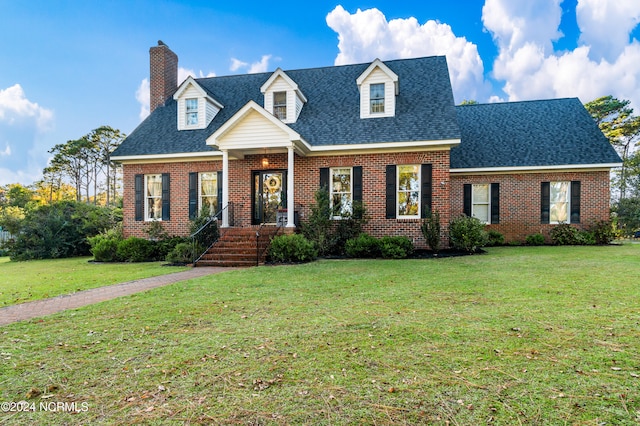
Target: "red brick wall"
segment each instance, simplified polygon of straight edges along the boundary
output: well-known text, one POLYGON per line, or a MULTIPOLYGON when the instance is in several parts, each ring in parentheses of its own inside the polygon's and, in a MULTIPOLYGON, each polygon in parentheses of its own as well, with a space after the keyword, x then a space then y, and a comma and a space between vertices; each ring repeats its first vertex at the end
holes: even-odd
MULTIPOLYGON (((315 191, 319 188, 319 168, 324 167, 363 166, 363 201, 371 218, 365 229, 369 233, 376 236, 393 235, 407 235, 419 247, 426 245, 420 231, 420 219, 399 220, 385 218, 385 166, 389 164, 432 164, 433 194, 433 208, 440 212, 444 230, 449 220, 449 151, 436 151, 423 153, 374 154, 318 157, 295 157, 294 166, 295 191, 294 201, 302 221, 309 214, 315 191)), ((169 235, 184 235, 188 233, 188 173, 222 170, 222 160, 202 162, 141 164, 124 164, 124 225, 125 235, 146 236, 144 231, 148 226, 147 222, 135 220, 134 192, 133 183, 135 174, 171 173, 171 220, 162 223, 169 235)), ((250 227, 252 200, 252 171, 261 170, 263 155, 250 155, 241 160, 229 160, 229 201, 233 206, 234 226, 250 227)), ((269 161, 269 169, 287 169, 287 154, 271 154, 266 156, 269 161)))
MULTIPOLYGON (((463 214, 463 184, 468 183, 500 183, 500 224, 487 227, 503 233, 508 241, 523 241, 527 235, 540 232, 547 236, 552 225, 540 225, 540 182, 581 180, 581 228, 597 220, 609 219, 609 172, 570 172, 506 174, 461 176, 449 174, 449 151, 436 151, 419 153, 373 154, 317 157, 295 157, 295 186, 294 203, 302 221, 309 215, 315 192, 319 186, 319 169, 323 167, 363 166, 363 201, 371 218, 364 230, 374 236, 405 235, 412 239, 417 247, 425 247, 426 243, 421 235, 419 219, 385 219, 385 167, 389 164, 433 164, 433 209, 440 213, 443 233, 443 243, 447 245, 446 234, 450 218, 463 214)), ((134 174, 171 173, 171 220, 162 223, 169 235, 186 235, 188 231, 188 172, 203 172, 218 171, 222 169, 222 160, 197 162, 144 164, 125 164, 124 169, 124 229, 126 235, 146 236, 144 231, 148 226, 147 222, 134 220, 134 174)), ((251 223, 251 209, 252 171, 261 170, 263 155, 251 155, 242 160, 230 160, 229 201, 233 204, 234 226, 248 227, 251 223)), ((270 169, 287 169, 287 154, 267 154, 270 169)))
POLYGON ((558 172, 484 175, 467 175, 463 176, 452 174, 451 179, 452 218, 463 214, 463 184, 500 183, 500 224, 494 225, 488 225, 488 229, 493 229, 503 234, 507 242, 512 241, 524 241, 526 236, 537 233, 542 233, 548 239, 550 229, 555 225, 540 224, 540 208, 541 200, 540 187, 542 181, 581 181, 581 223, 576 227, 583 228, 596 221, 609 219, 610 194, 609 181, 609 173, 605 171, 596 172, 558 172))

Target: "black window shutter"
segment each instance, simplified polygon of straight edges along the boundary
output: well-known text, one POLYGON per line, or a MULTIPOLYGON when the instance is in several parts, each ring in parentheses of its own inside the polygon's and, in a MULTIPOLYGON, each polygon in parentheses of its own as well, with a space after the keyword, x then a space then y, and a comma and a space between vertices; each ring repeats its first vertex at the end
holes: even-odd
POLYGON ((189 172, 189 186, 188 190, 189 200, 189 219, 193 220, 197 217, 198 213, 198 172, 189 172))
POLYGON ((421 169, 421 217, 426 218, 431 211, 432 205, 432 164, 422 164, 421 169))
POLYGON ((550 182, 541 182, 541 224, 550 224, 550 182))
POLYGON ((471 203, 472 197, 472 185, 470 184, 464 184, 463 187, 463 212, 466 216, 471 217, 472 211, 471 203))
MULTIPOLYGON (((362 166, 354 166, 352 169, 352 180, 353 178, 352 187, 352 194, 354 203, 362 203, 363 188, 362 177, 363 172, 362 170, 362 166)), ((354 217, 360 220, 362 211, 361 209, 356 209, 354 212, 354 217)))
POLYGON ((571 215, 570 219, 570 223, 574 223, 579 224, 581 219, 580 218, 580 203, 581 181, 571 181, 571 192, 570 211, 571 215))
POLYGON ((170 174, 166 173, 162 173, 162 221, 170 220, 170 174))
POLYGON ((386 219, 392 219, 396 217, 396 165, 387 165, 386 168, 386 219))
POLYGON ((329 190, 329 168, 320 168, 320 188, 325 188, 323 189, 329 190))
POLYGON ((491 201, 490 212, 490 224, 499 224, 500 222, 500 183, 491 183, 491 196, 490 203, 491 201))
POLYGON ((222 206, 222 201, 223 195, 222 197, 223 185, 223 172, 218 170, 217 175, 217 210, 215 213, 217 214, 222 211, 223 205, 222 206))
POLYGON ((140 174, 136 174, 134 178, 134 187, 135 197, 134 201, 135 205, 135 221, 142 221, 144 218, 144 198, 143 194, 144 190, 144 175, 140 174))

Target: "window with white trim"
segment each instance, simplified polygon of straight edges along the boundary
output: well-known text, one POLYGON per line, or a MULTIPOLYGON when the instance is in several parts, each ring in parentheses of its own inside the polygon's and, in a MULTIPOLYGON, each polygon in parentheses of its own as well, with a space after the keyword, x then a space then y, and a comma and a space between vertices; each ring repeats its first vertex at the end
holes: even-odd
POLYGON ((570 196, 571 186, 569 181, 563 181, 559 182, 550 182, 550 193, 549 202, 550 200, 549 219, 550 223, 569 223, 570 213, 570 196))
POLYGON ((385 113, 385 83, 378 83, 376 84, 370 84, 370 113, 385 113))
POLYGON ((471 216, 476 218, 486 224, 490 224, 490 198, 491 200, 490 194, 491 188, 489 184, 474 184, 472 187, 472 193, 471 216))
POLYGON ((162 174, 152 174, 150 175, 145 175, 145 220, 149 221, 156 220, 162 220, 162 174))
POLYGON ((199 175, 198 210, 202 211, 206 206, 210 215, 213 215, 217 213, 218 201, 218 180, 217 182, 218 172, 201 172, 199 175))
POLYGON ((397 218, 420 218, 421 180, 420 171, 420 165, 397 165, 397 218))
POLYGON ((287 119, 287 93, 283 91, 279 92, 273 92, 273 112, 275 116, 279 119, 283 121, 287 119))
POLYGON ((198 126, 198 99, 191 98, 193 99, 185 99, 186 126, 198 126))
POLYGON ((331 168, 330 171, 331 178, 330 191, 330 199, 332 211, 334 214, 334 218, 338 218, 348 214, 352 213, 352 201, 353 197, 352 186, 352 168, 349 167, 345 168, 331 168))

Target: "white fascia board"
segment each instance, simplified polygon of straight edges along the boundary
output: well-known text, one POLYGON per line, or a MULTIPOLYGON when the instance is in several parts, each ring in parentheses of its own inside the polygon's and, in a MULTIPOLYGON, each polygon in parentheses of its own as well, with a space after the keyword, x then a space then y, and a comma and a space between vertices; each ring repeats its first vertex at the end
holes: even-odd
POLYGON ((188 161, 192 159, 197 159, 201 161, 215 157, 223 156, 221 151, 210 151, 206 152, 182 153, 160 154, 137 155, 123 156, 112 156, 110 160, 121 163, 151 162, 155 162, 159 161, 164 162, 175 160, 188 161))
POLYGON ((460 144, 460 139, 450 139, 446 140, 422 141, 391 142, 369 143, 333 145, 315 146, 311 146, 311 153, 323 153, 329 155, 333 151, 337 151, 341 152, 348 151, 378 151, 393 152, 394 150, 403 149, 419 150, 422 148, 429 150, 433 150, 433 148, 449 148, 460 144))
POLYGON ((173 96, 174 100, 178 100, 189 86, 192 85, 199 93, 203 97, 220 109, 225 108, 222 104, 208 94, 195 80, 192 76, 188 76, 185 80, 180 86, 173 96))
POLYGON ((571 171, 582 170, 588 170, 592 171, 599 170, 603 171, 622 166, 622 163, 605 163, 601 164, 580 164, 558 165, 534 166, 517 166, 495 167, 454 169, 450 169, 450 173, 463 174, 479 174, 502 173, 525 172, 533 172, 560 171, 567 170, 571 171))
POLYGON ((306 103, 307 99, 293 79, 290 78, 281 68, 277 68, 272 74, 268 80, 260 87, 261 93, 265 94, 269 88, 278 77, 282 77, 287 83, 298 95, 303 102, 306 103))
POLYGON ((398 75, 395 73, 385 64, 380 59, 376 58, 367 68, 356 80, 357 85, 360 87, 364 81, 371 73, 377 67, 381 69, 393 82, 395 87, 395 94, 398 95, 398 75))
POLYGON ((271 114, 253 100, 251 100, 210 136, 206 140, 206 144, 212 146, 218 146, 218 140, 240 123, 246 115, 253 111, 257 112, 288 135, 291 140, 302 140, 302 137, 296 132, 273 115, 271 114))

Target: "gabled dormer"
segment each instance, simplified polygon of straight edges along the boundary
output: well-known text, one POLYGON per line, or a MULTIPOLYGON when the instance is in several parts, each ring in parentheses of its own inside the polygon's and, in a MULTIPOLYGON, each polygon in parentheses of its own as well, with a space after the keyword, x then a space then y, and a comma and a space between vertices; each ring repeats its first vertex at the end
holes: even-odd
POLYGON ((302 109, 303 105, 308 101, 297 85, 282 69, 278 68, 261 87, 261 91, 264 96, 264 108, 285 123, 295 123, 302 109))
POLYGON ((356 80, 359 88, 360 96, 360 118, 367 118, 391 117, 395 116, 396 97, 398 94, 398 76, 391 69, 378 59, 375 59, 369 66, 356 80))
POLYGON ((216 115, 223 107, 223 105, 210 96, 196 81, 193 77, 189 76, 181 85, 176 92, 173 97, 177 102, 177 124, 178 130, 187 130, 202 129, 206 128, 216 115))

